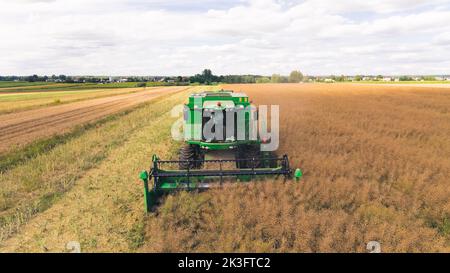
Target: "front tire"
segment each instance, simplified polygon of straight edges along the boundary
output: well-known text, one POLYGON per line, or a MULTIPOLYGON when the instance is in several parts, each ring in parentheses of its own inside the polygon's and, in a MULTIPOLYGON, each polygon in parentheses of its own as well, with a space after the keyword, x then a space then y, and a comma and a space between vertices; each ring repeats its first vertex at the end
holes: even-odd
POLYGON ((182 169, 198 169, 202 167, 202 161, 203 157, 201 152, 198 146, 194 145, 187 144, 180 148, 179 157, 179 168, 182 169))
POLYGON ((237 159, 245 159, 243 160, 237 161, 236 166, 237 164, 237 168, 242 168, 240 169, 249 168, 260 168, 261 166, 261 153, 259 145, 242 145, 238 147, 237 153, 236 155, 237 159))

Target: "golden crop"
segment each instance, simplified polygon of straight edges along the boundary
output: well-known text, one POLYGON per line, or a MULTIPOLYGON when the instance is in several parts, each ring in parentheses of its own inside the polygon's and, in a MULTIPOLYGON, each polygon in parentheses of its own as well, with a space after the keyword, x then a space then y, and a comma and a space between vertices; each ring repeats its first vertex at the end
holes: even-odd
POLYGON ((304 178, 300 183, 278 181, 226 187, 201 193, 183 193, 169 196, 161 206, 156 217, 150 217, 147 229, 146 251, 216 251, 335 252, 365 252, 368 241, 379 241, 383 252, 449 251, 450 219, 450 95, 449 89, 410 87, 364 86, 346 84, 297 84, 269 85, 231 85, 223 88, 246 92, 255 104, 279 104, 281 110, 279 155, 286 153, 290 156, 291 166, 303 168, 304 178))

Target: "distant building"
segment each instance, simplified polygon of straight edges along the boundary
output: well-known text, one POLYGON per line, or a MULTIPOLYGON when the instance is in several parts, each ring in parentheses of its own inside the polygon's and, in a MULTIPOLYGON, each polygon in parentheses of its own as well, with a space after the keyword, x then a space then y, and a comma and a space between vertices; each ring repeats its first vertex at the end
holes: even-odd
POLYGON ((390 77, 383 77, 382 80, 386 82, 392 81, 392 78, 390 77))

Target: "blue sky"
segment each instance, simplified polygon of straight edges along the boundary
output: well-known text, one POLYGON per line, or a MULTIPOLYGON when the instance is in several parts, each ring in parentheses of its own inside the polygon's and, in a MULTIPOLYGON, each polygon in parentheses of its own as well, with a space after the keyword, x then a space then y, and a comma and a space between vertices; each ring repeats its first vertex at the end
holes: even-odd
POLYGON ((330 0, 237 0, 223 1, 201 0, 167 1, 121 0, 0 0, 0 35, 4 38, 0 44, 0 75, 54 74, 89 75, 191 75, 209 67, 215 74, 256 74, 269 75, 273 73, 287 74, 296 68, 309 75, 342 74, 450 74, 450 3, 442 0, 367 0, 363 1, 345 0, 334 1, 330 0))

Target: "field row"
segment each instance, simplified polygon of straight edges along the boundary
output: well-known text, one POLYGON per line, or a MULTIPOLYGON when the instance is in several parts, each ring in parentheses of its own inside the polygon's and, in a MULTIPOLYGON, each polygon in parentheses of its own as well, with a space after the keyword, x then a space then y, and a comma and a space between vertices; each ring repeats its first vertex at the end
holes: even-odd
MULTIPOLYGON (((0 82, 0 94, 6 93, 41 92, 69 91, 73 90, 78 91, 97 89, 106 89, 129 88, 133 88, 138 87, 139 82, 128 82, 106 83, 65 83, 29 82, 31 83, 25 82, 0 82)), ((170 86, 174 86, 174 84, 165 82, 146 82, 144 87, 155 87, 170 86)))
POLYGON ((142 231, 144 224, 144 216, 142 204, 142 186, 136 179, 137 173, 148 166, 151 155, 157 148, 162 155, 173 153, 175 145, 170 138, 170 126, 174 119, 170 115, 171 108, 184 100, 190 91, 172 92, 144 104, 124 115, 119 116, 86 131, 79 136, 6 172, 1 175, 0 213, 1 251, 64 251, 67 241, 76 240, 82 243, 83 248, 93 251, 102 251, 127 250, 139 244, 139 238, 135 238, 142 231))
POLYGON ((169 87, 149 90, 141 90, 135 93, 112 96, 88 100, 55 106, 49 107, 42 109, 23 111, 16 113, 0 115, 0 154, 9 151, 13 148, 22 146, 40 138, 47 137, 57 134, 61 134, 74 127, 120 111, 159 96, 168 94, 186 89, 185 87, 169 87))
POLYGON ((143 88, 125 88, 121 89, 104 89, 65 91, 43 92, 32 92, 10 93, 0 93, 0 114, 15 112, 57 105, 79 101, 112 96, 143 91, 143 88))

